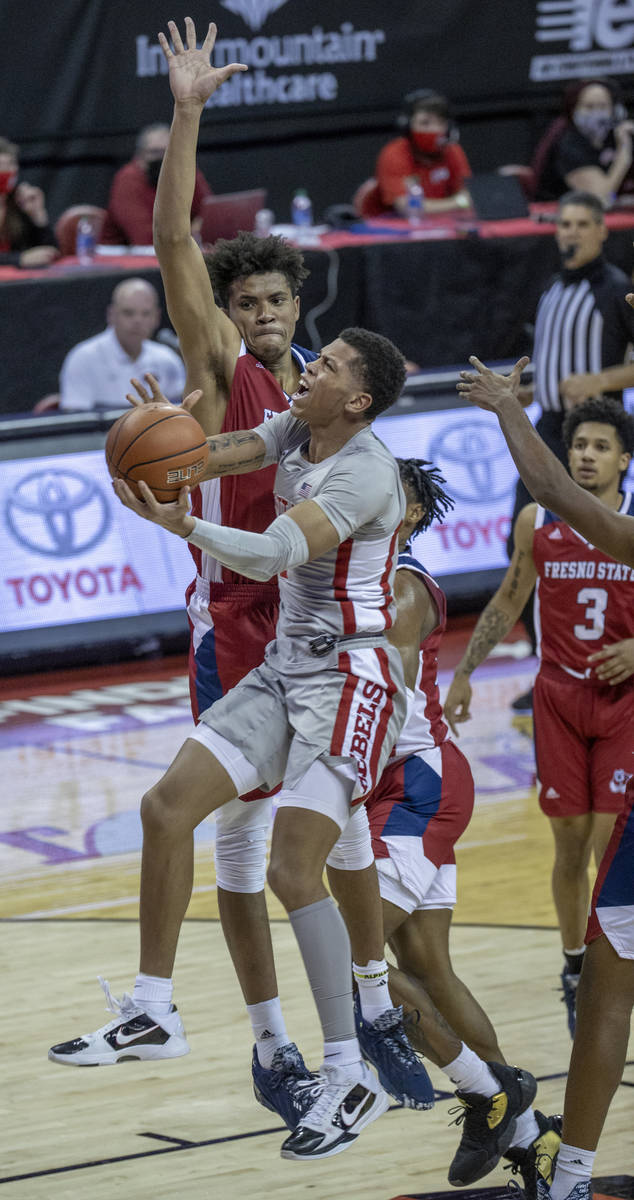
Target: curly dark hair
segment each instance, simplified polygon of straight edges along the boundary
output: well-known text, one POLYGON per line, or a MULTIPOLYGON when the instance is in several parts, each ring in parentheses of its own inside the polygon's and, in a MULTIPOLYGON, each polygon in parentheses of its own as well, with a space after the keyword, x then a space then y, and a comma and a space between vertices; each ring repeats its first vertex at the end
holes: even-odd
POLYGON ((254 274, 278 272, 285 276, 293 297, 297 296, 304 281, 310 273, 304 264, 302 254, 281 237, 273 235, 262 238, 248 232, 239 232, 232 240, 220 239, 216 242, 212 253, 206 256, 207 267, 216 299, 224 309, 228 307, 230 287, 233 282, 254 274))
POLYGON ((562 436, 566 449, 570 449, 578 426, 585 422, 594 422, 612 426, 615 430, 624 452, 634 455, 634 417, 626 411, 620 402, 609 397, 599 398, 593 397, 576 406, 569 411, 563 423, 562 436))
POLYGON ((371 421, 396 402, 402 390, 406 377, 405 359, 395 345, 387 338, 380 334, 356 327, 348 327, 338 335, 340 339, 357 351, 357 358, 350 363, 350 369, 359 381, 364 390, 372 396, 372 403, 364 413, 364 418, 371 421))
POLYGON ((414 538, 431 526, 434 520, 442 521, 447 512, 454 507, 454 501, 444 490, 442 486, 446 481, 437 468, 430 461, 415 459, 404 459, 396 458, 402 485, 412 491, 424 510, 422 518, 413 529, 410 538, 414 538))

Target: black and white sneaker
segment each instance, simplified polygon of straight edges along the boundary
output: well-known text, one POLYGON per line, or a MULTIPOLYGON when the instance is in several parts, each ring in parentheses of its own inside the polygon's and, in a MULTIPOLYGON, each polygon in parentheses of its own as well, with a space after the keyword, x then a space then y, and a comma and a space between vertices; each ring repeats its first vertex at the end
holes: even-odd
POLYGON ((366 1063, 360 1062, 350 1067, 323 1066, 320 1071, 322 1086, 316 1100, 294 1131, 283 1143, 281 1152, 282 1158, 300 1161, 321 1159, 344 1151, 355 1141, 361 1131, 389 1108, 389 1098, 366 1063))
POLYGON ((112 996, 107 981, 98 978, 106 996, 108 1011, 115 1013, 115 1018, 97 1031, 54 1046, 48 1051, 48 1058, 52 1061, 63 1065, 84 1066, 109 1065, 126 1061, 151 1060, 180 1057, 190 1052, 180 1016, 175 1006, 158 1022, 149 1016, 126 994, 119 1000, 112 996))

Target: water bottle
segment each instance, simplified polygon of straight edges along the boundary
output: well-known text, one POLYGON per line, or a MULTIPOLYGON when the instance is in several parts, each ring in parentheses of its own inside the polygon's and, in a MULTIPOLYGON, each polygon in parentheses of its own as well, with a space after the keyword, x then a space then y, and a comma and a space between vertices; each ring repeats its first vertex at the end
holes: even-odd
POLYGON ((272 210, 264 207, 256 212, 255 217, 254 232, 257 237, 266 237, 270 235, 274 220, 274 214, 272 210))
POLYGON ((96 242, 94 227, 92 221, 88 218, 84 217, 78 221, 76 233, 76 256, 80 265, 91 265, 94 259, 96 242))
POLYGON ((424 192, 422 187, 416 179, 409 179, 407 182, 407 218, 411 226, 415 227, 421 224, 424 211, 424 192))
POLYGON ((293 195, 291 213, 293 225, 299 228, 310 228, 313 224, 313 216, 312 203, 309 196, 304 188, 298 188, 293 195))

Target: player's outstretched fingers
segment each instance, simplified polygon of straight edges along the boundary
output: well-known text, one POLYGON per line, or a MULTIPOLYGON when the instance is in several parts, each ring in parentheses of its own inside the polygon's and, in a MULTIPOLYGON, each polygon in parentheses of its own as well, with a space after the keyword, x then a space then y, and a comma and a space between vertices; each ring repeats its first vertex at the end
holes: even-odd
POLYGON ((200 389, 196 389, 186 396, 185 396, 182 402, 182 407, 190 412, 202 396, 204 392, 200 389))
POLYGON ((146 403, 149 403, 153 400, 151 395, 136 377, 132 377, 130 381, 137 394, 136 396, 132 393, 127 393, 126 398, 132 405, 139 407, 146 403))
POLYGON ((484 364, 474 355, 469 356, 469 362, 475 367, 479 374, 483 375, 492 373, 491 369, 484 364))
POLYGON ((210 55, 215 43, 217 28, 216 24, 212 21, 209 24, 206 36, 202 45, 202 49, 206 54, 210 55))
POLYGON ((175 21, 169 19, 168 26, 175 54, 182 54, 185 50, 178 27, 175 21))
POLYGON ((625 297, 626 301, 630 307, 634 308, 634 293, 628 293, 625 297))

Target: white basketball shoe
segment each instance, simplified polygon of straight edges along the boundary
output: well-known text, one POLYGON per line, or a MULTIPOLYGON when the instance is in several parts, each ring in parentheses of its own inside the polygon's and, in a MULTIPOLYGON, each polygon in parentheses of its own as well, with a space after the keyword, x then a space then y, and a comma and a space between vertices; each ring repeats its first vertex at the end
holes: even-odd
POLYGON ((190 1049, 185 1036, 185 1031, 176 1007, 172 1005, 170 1012, 158 1021, 154 1019, 140 1007, 126 994, 119 1000, 112 996, 108 983, 99 976, 99 981, 106 995, 108 1011, 115 1013, 115 1018, 97 1031, 54 1046, 48 1052, 49 1060, 63 1065, 84 1066, 109 1065, 126 1061, 151 1060, 180 1057, 188 1053, 190 1049))

